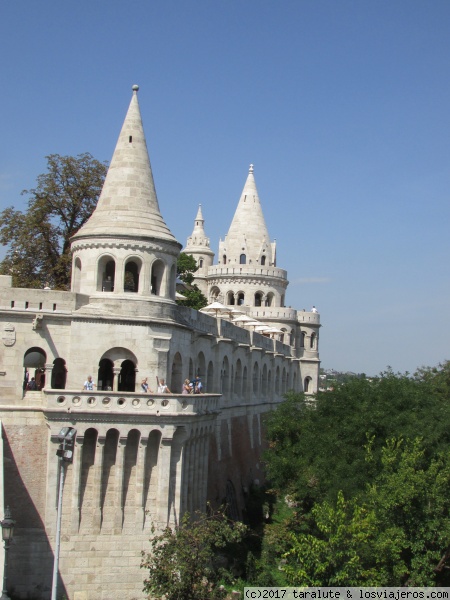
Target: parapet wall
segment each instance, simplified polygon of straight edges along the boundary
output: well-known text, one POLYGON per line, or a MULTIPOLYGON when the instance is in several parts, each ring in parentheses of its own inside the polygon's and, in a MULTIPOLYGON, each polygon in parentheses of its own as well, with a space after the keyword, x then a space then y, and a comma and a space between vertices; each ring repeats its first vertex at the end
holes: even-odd
POLYGON ((0 286, 2 290, 0 301, 0 309, 7 309, 19 312, 23 311, 33 313, 39 312, 66 313, 76 310, 89 302, 89 296, 69 292, 50 290, 22 288, 13 288, 9 286, 1 286, 2 279, 0 277, 0 286))
POLYGON ((258 266, 252 267, 247 265, 231 266, 218 265, 212 266, 208 269, 208 280, 218 276, 222 277, 225 276, 253 276, 277 278, 284 280, 288 279, 286 270, 273 267, 264 267, 258 266))

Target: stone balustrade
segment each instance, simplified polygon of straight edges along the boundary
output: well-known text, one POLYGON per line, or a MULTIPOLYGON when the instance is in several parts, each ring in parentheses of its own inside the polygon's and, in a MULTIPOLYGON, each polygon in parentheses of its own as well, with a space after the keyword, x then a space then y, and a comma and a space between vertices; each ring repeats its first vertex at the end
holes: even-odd
POLYGON ((221 394, 191 394, 187 395, 175 394, 141 394, 129 392, 101 391, 85 391, 45 389, 42 392, 45 412, 65 412, 69 411, 74 414, 79 413, 112 414, 117 415, 122 414, 127 415, 138 414, 143 415, 168 416, 199 415, 216 413, 219 409, 221 394))
POLYGON ((257 276, 264 277, 278 278, 282 280, 287 280, 287 271, 276 267, 259 266, 255 264, 254 266, 246 265, 237 265, 233 266, 229 265, 214 265, 208 268, 208 280, 218 276, 222 277, 227 276, 234 277, 239 276, 244 277, 248 276, 253 277, 257 276))

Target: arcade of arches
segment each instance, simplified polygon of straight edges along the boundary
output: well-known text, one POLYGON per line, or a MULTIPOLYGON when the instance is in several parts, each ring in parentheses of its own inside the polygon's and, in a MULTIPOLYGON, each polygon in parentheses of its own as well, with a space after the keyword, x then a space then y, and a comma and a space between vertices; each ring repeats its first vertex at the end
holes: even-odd
MULTIPOLYGON (((191 357, 188 365, 183 365, 182 355, 178 351, 173 357, 170 371, 171 377, 168 383, 172 393, 181 393, 186 371, 190 380, 199 375, 203 383, 203 393, 221 393, 226 397, 232 394, 243 399, 260 396, 268 398, 274 395, 282 395, 290 389, 296 389, 297 379, 297 372, 289 373, 286 367, 272 366, 270 361, 252 361, 251 374, 247 364, 239 358, 233 361, 231 357, 225 356, 220 371, 215 370, 213 361, 206 361, 204 353, 200 352, 194 361, 191 357)), ((106 353, 99 361, 96 381, 97 389, 101 391, 140 392, 137 360, 128 350, 117 348, 106 353)), ((33 389, 41 390, 48 381, 51 389, 66 389, 67 373, 68 368, 65 359, 60 357, 47 364, 46 352, 40 347, 32 347, 26 351, 23 362, 24 372, 23 387, 24 391, 33 389), (29 382, 34 378, 36 387, 29 387, 29 382)), ((309 381, 304 380, 305 392, 309 387, 309 381)))

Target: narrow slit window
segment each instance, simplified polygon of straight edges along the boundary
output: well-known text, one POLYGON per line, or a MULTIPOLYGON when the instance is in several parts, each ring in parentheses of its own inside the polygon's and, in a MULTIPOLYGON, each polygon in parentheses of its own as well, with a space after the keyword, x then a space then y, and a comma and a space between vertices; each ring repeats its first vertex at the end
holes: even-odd
POLYGON ((43 305, 41 301, 39 304, 39 310, 42 310, 43 305))
POLYGON ((56 311, 56 304, 57 303, 53 304, 53 311, 56 311))
POLYGON ((129 143, 132 143, 132 137, 130 134, 129 139, 129 143))
POLYGON ((11 301, 11 308, 14 308, 15 302, 13 301, 11 301))
POLYGON ((27 300, 25 303, 25 309, 28 309, 29 307, 29 303, 27 300))

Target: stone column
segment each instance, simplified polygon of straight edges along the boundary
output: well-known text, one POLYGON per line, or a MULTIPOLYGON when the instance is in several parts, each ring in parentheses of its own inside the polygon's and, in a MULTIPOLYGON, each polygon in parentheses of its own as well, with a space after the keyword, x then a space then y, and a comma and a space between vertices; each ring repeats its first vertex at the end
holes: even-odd
POLYGON ((121 368, 119 367, 113 367, 113 387, 112 385, 113 391, 118 391, 118 377, 121 371, 121 368))
POLYGON ((124 263, 123 259, 116 259, 115 267, 114 288, 114 292, 119 294, 123 294, 124 290, 124 263))
POLYGON ((181 512, 190 511, 189 501, 190 493, 191 478, 190 469, 190 464, 192 456, 192 446, 190 438, 186 443, 184 448, 183 469, 183 480, 181 504, 181 512))
POLYGON ((206 430, 202 438, 201 444, 200 467, 199 490, 199 499, 198 503, 200 510, 205 511, 206 507, 206 503, 208 470, 209 442, 209 432, 210 431, 206 430))
POLYGON ((74 457, 72 465, 72 487, 71 510, 71 528, 72 534, 78 533, 80 521, 80 476, 81 472, 82 456, 84 437, 77 434, 74 449, 74 457))
POLYGON ((194 511, 199 509, 199 494, 200 476, 201 442, 201 437, 199 433, 195 439, 194 452, 194 461, 193 484, 193 492, 192 497, 193 505, 192 510, 194 511))
POLYGON ((136 366, 134 370, 135 374, 135 387, 134 392, 137 393, 142 392, 141 385, 140 386, 141 383, 139 375, 139 370, 136 366))
POLYGON ((51 379, 53 367, 53 363, 47 363, 44 365, 45 377, 45 386, 42 387, 48 388, 46 389, 51 388, 51 379))
POLYGON ((157 521, 164 527, 169 523, 169 499, 171 454, 173 437, 175 429, 173 426, 164 428, 160 444, 160 449, 158 455, 158 485, 156 507, 157 521))
POLYGON ((127 438, 120 437, 119 440, 116 456, 115 475, 115 495, 114 506, 115 510, 114 523, 114 534, 119 534, 122 532, 123 516, 123 485, 124 467, 125 451, 127 442, 127 438))
POLYGON ((144 491, 145 467, 146 452, 148 444, 148 437, 143 437, 141 436, 138 448, 136 470, 136 486, 135 484, 136 494, 135 502, 136 508, 136 523, 143 525, 145 521, 144 491))
POLYGON ((179 523, 181 515, 182 497, 182 492, 185 481, 183 475, 183 467, 185 452, 185 443, 188 436, 187 431, 184 427, 178 427, 174 439, 172 446, 171 461, 171 492, 170 496, 171 506, 171 520, 175 523, 179 523))
POLYGON ((93 529, 92 533, 96 534, 100 533, 102 516, 102 477, 104 460, 105 442, 105 437, 98 437, 96 447, 94 462, 93 491, 93 529))

